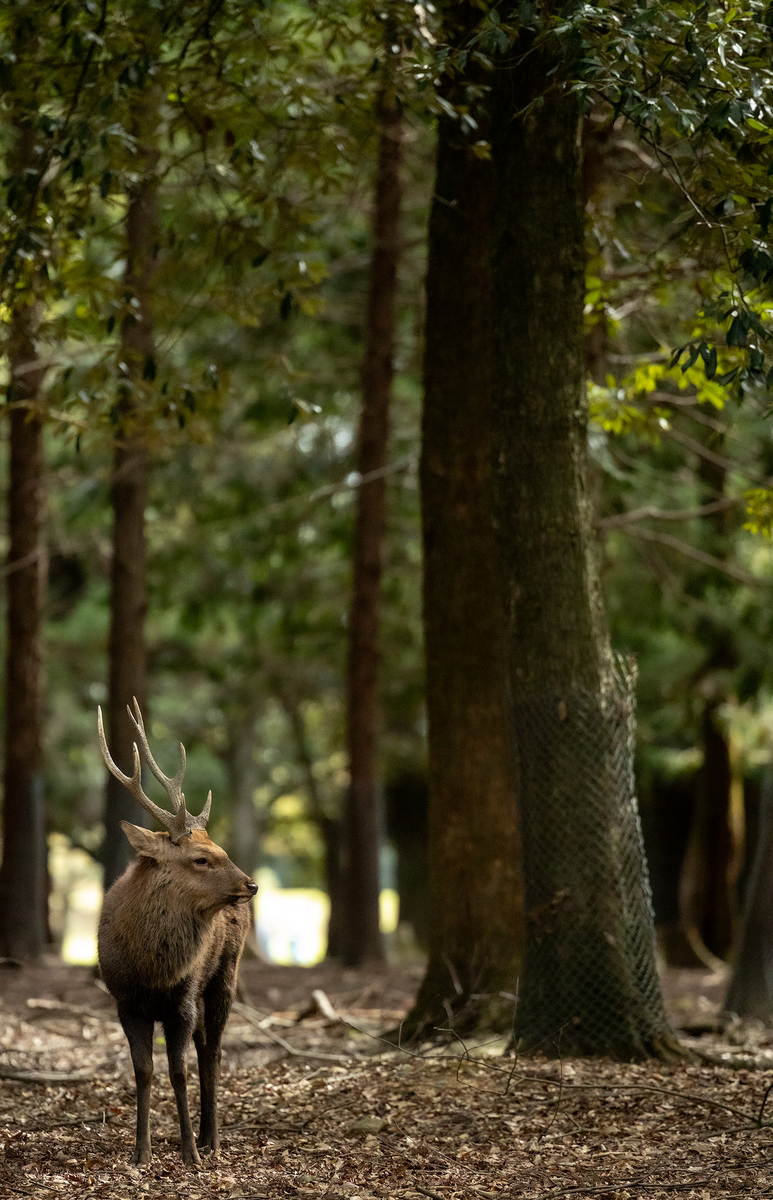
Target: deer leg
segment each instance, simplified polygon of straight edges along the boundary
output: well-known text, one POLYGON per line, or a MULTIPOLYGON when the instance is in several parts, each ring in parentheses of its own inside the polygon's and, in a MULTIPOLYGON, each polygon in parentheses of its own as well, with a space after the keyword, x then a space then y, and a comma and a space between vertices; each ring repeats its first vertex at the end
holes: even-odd
POLYGON ((187 1070, 186 1057, 191 1035, 191 1024, 187 1021, 177 1018, 164 1021, 164 1030, 166 1039, 170 1081, 173 1088, 177 1107, 181 1138, 181 1149, 183 1161, 188 1164, 200 1164, 200 1158, 197 1150, 188 1106, 187 1087, 187 1070))
POLYGON ((200 1128, 197 1143, 200 1152, 206 1154, 217 1150, 219 1145, 219 1134, 217 1118, 217 1092, 221 1055, 220 1038, 215 1045, 200 1028, 193 1033, 198 1057, 200 1084, 201 1108, 200 1128))
POLYGON ((217 1113, 217 1100, 221 1054, 221 1039, 230 1008, 232 993, 226 980, 215 978, 204 993, 203 1001, 204 1010, 194 1033, 194 1039, 198 1058, 201 1096, 201 1115, 198 1148, 204 1153, 215 1152, 219 1146, 219 1133, 217 1113))
POLYGON ((149 1164, 151 1158, 150 1115, 150 1098, 153 1073, 153 1058, 152 1054, 154 1021, 133 1013, 119 1012, 121 1023, 129 1043, 136 1083, 137 1112, 136 1131, 136 1143, 130 1162, 137 1165, 149 1164))

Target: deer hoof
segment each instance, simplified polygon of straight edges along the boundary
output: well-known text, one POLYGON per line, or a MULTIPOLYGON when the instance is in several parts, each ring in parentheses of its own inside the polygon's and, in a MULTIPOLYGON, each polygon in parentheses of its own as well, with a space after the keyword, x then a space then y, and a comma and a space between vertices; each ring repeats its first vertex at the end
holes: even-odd
POLYGON ((135 1146, 133 1153, 129 1160, 130 1165, 142 1166, 150 1164, 152 1156, 150 1147, 145 1147, 135 1146))
POLYGON ((201 1159, 198 1151, 195 1145, 188 1147, 183 1147, 182 1154, 183 1162, 188 1165, 201 1165, 201 1159))

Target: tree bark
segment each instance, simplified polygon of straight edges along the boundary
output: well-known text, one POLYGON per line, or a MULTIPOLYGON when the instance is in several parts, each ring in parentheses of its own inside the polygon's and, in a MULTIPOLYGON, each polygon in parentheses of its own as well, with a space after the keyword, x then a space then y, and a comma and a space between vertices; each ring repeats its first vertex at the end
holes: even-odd
POLYGON ((386 789, 386 822, 387 834, 396 851, 397 859, 397 888, 399 899, 399 924, 405 922, 411 926, 416 944, 425 952, 429 949, 430 918, 429 899, 428 816, 428 788, 425 776, 407 771, 391 782, 386 789))
POLYGON ((232 811, 231 830, 228 849, 231 860, 251 877, 259 864, 262 830, 255 807, 254 796, 258 781, 258 769, 254 757, 254 740, 256 712, 252 710, 243 720, 229 724, 229 744, 225 759, 231 791, 232 811))
POLYGON ((753 865, 747 887, 741 935, 737 958, 723 1007, 725 1012, 749 1020, 755 1019, 769 1024, 773 1015, 773 776, 769 768, 764 777, 760 806, 759 830, 753 865))
POLYGON ((502 62, 492 76, 492 154, 495 168, 493 262, 493 454, 519 794, 522 813, 526 894, 526 944, 515 1025, 518 1044, 548 1052, 608 1054, 628 1059, 676 1048, 665 1017, 655 966, 652 913, 632 777, 631 701, 625 686, 616 686, 602 606, 587 486, 587 408, 583 328, 584 250, 579 117, 575 98, 556 87, 556 63, 521 33, 511 62, 502 62))
MULTIPOLYGON (((127 263, 125 277, 127 312, 121 327, 120 360, 124 377, 116 410, 119 426, 115 443, 112 491, 113 523, 111 582, 111 619, 109 644, 108 721, 111 754, 122 771, 131 774, 134 731, 126 709, 135 696, 145 712, 147 693, 147 668, 144 624, 147 605, 146 582, 145 512, 148 486, 148 456, 143 419, 145 415, 144 395, 156 372, 152 306, 157 263, 159 217, 155 168, 159 154, 155 145, 156 92, 140 97, 134 105, 134 128, 140 161, 140 180, 129 195, 126 223, 127 263)), ((147 822, 143 811, 120 782, 108 772, 103 853, 106 887, 110 886, 134 856, 119 823, 121 819, 141 826, 147 822)))
MULTIPOLYGON (((737 881, 743 854, 743 804, 734 804, 733 776, 728 736, 721 722, 720 707, 727 701, 738 658, 732 634, 727 627, 703 618, 698 634, 708 650, 695 689, 705 697, 700 727, 703 762, 696 779, 696 795, 691 829, 680 881, 681 921, 689 942, 706 964, 728 956, 735 944, 738 927, 737 881)), ((726 558, 736 522, 728 509, 701 519, 703 548, 717 558, 726 558)), ((702 502, 712 502, 725 495, 727 478, 725 466, 698 458, 697 474, 702 486, 702 502)), ((704 573, 704 586, 729 592, 733 583, 711 571, 704 573)), ((724 435, 708 430, 704 441, 708 449, 721 454, 724 444, 724 435)))
MULTIPOLYGON (((404 1026, 404 1034, 426 1034, 439 1025, 469 1031, 478 1026, 510 1028, 521 960, 523 915, 518 816, 514 788, 505 677, 506 648, 498 553, 494 534, 491 449, 492 323, 490 248, 493 164, 475 154, 458 121, 444 115, 439 120, 435 191, 430 214, 426 310, 421 478, 424 564, 424 619, 429 763, 430 958, 416 1003, 404 1026)), ((449 16, 447 38, 463 38, 481 16, 472 2, 449 16)), ((466 80, 446 83, 445 98, 451 103, 464 103, 466 80)))
POLYGON ((342 931, 341 819, 327 811, 313 768, 313 759, 303 712, 298 701, 282 694, 281 701, 293 733, 297 758, 303 774, 304 784, 309 804, 310 816, 317 825, 323 840, 325 855, 325 883, 330 906, 327 936, 326 959, 337 959, 342 957, 342 931))
POLYGON ((40 311, 25 292, 12 313, 8 352, 10 372, 9 402, 14 404, 10 416, 10 464, 8 494, 9 553, 7 563, 7 636, 5 698, 6 726, 3 823, 3 860, 0 872, 0 955, 22 959, 35 958, 45 949, 47 938, 47 854, 43 770, 42 696, 42 625, 45 599, 46 567, 44 536, 45 495, 44 486, 43 421, 36 407, 45 371, 38 358, 35 342, 40 311))
MULTIPOLYGON (((229 744, 223 756, 230 786, 231 812, 231 825, 227 848, 231 860, 248 875, 253 876, 258 866, 264 828, 255 807, 254 796, 258 781, 258 768, 254 758, 255 724, 259 708, 254 704, 237 717, 231 712, 229 722, 229 744)), ((265 960, 257 939, 255 906, 250 903, 250 927, 244 947, 245 957, 265 960)))
POLYGON ((737 921, 736 882, 738 860, 731 802, 733 780, 728 735, 722 726, 719 710, 724 700, 723 696, 706 699, 701 718, 701 735, 703 762, 696 778, 696 791, 692 825, 681 873, 680 888, 681 920, 690 942, 705 962, 726 957, 733 946, 737 921))
POLYGON ((346 965, 383 961, 384 951, 379 926, 379 846, 377 810, 378 664, 379 603, 386 508, 386 487, 383 475, 372 479, 386 464, 395 339, 395 316, 400 238, 402 124, 393 85, 389 80, 378 99, 379 145, 373 216, 373 241, 367 314, 365 355, 361 373, 363 400, 358 447, 358 471, 366 481, 359 487, 353 559, 353 592, 350 610, 347 676, 347 744, 350 779, 344 808, 341 892, 341 952, 346 965))

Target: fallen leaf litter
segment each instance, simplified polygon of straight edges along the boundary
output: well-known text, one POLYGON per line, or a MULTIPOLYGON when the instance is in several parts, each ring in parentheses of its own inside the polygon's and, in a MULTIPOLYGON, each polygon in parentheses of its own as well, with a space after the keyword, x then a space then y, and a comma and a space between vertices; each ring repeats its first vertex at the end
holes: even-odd
MULTIPOLYGON (((111 1001, 86 969, 54 966, 0 972, 0 1075, 16 1071, 22 1078, 0 1078, 0 1196, 54 1196, 204 1200, 256 1200, 301 1196, 348 1200, 382 1197, 445 1200, 602 1196, 619 1200, 773 1196, 773 1097, 767 1102, 769 1050, 761 1033, 752 1045, 693 1038, 689 1043, 735 1065, 680 1066, 502 1057, 502 1043, 460 1047, 426 1047, 417 1053, 389 1049, 375 1036, 405 1015, 418 971, 350 972, 332 968, 278 968, 246 963, 241 998, 227 1029, 221 1085, 222 1148, 198 1170, 182 1166, 172 1091, 165 1074, 163 1044, 157 1045, 152 1117, 154 1160, 147 1170, 126 1164, 133 1141, 134 1089, 128 1050, 111 1001), (42 1072, 53 1080, 45 1085, 29 1082, 42 1072)), ((196 1077, 192 1056, 190 1090, 195 1111, 196 1077)), ((684 1002, 671 996, 674 1012, 684 1002)))

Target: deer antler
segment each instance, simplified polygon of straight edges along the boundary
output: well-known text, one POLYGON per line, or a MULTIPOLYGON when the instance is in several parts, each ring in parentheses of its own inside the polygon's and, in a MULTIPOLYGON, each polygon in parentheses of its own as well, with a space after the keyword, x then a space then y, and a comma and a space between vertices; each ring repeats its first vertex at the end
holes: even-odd
POLYGON ((98 731, 101 751, 105 762, 112 774, 124 784, 144 809, 169 831, 171 841, 176 845, 184 837, 189 836, 194 829, 205 829, 210 811, 212 795, 210 790, 203 811, 197 816, 188 813, 181 787, 186 767, 185 747, 180 743, 181 764, 176 775, 171 779, 164 775, 156 763, 150 750, 138 701, 133 697, 135 713, 127 706, 129 716, 137 732, 144 756, 153 774, 165 789, 173 806, 173 812, 160 808, 143 791, 141 781, 141 767, 140 754, 136 741, 133 746, 133 775, 130 777, 123 773, 110 756, 104 732, 101 709, 98 705, 98 731))

